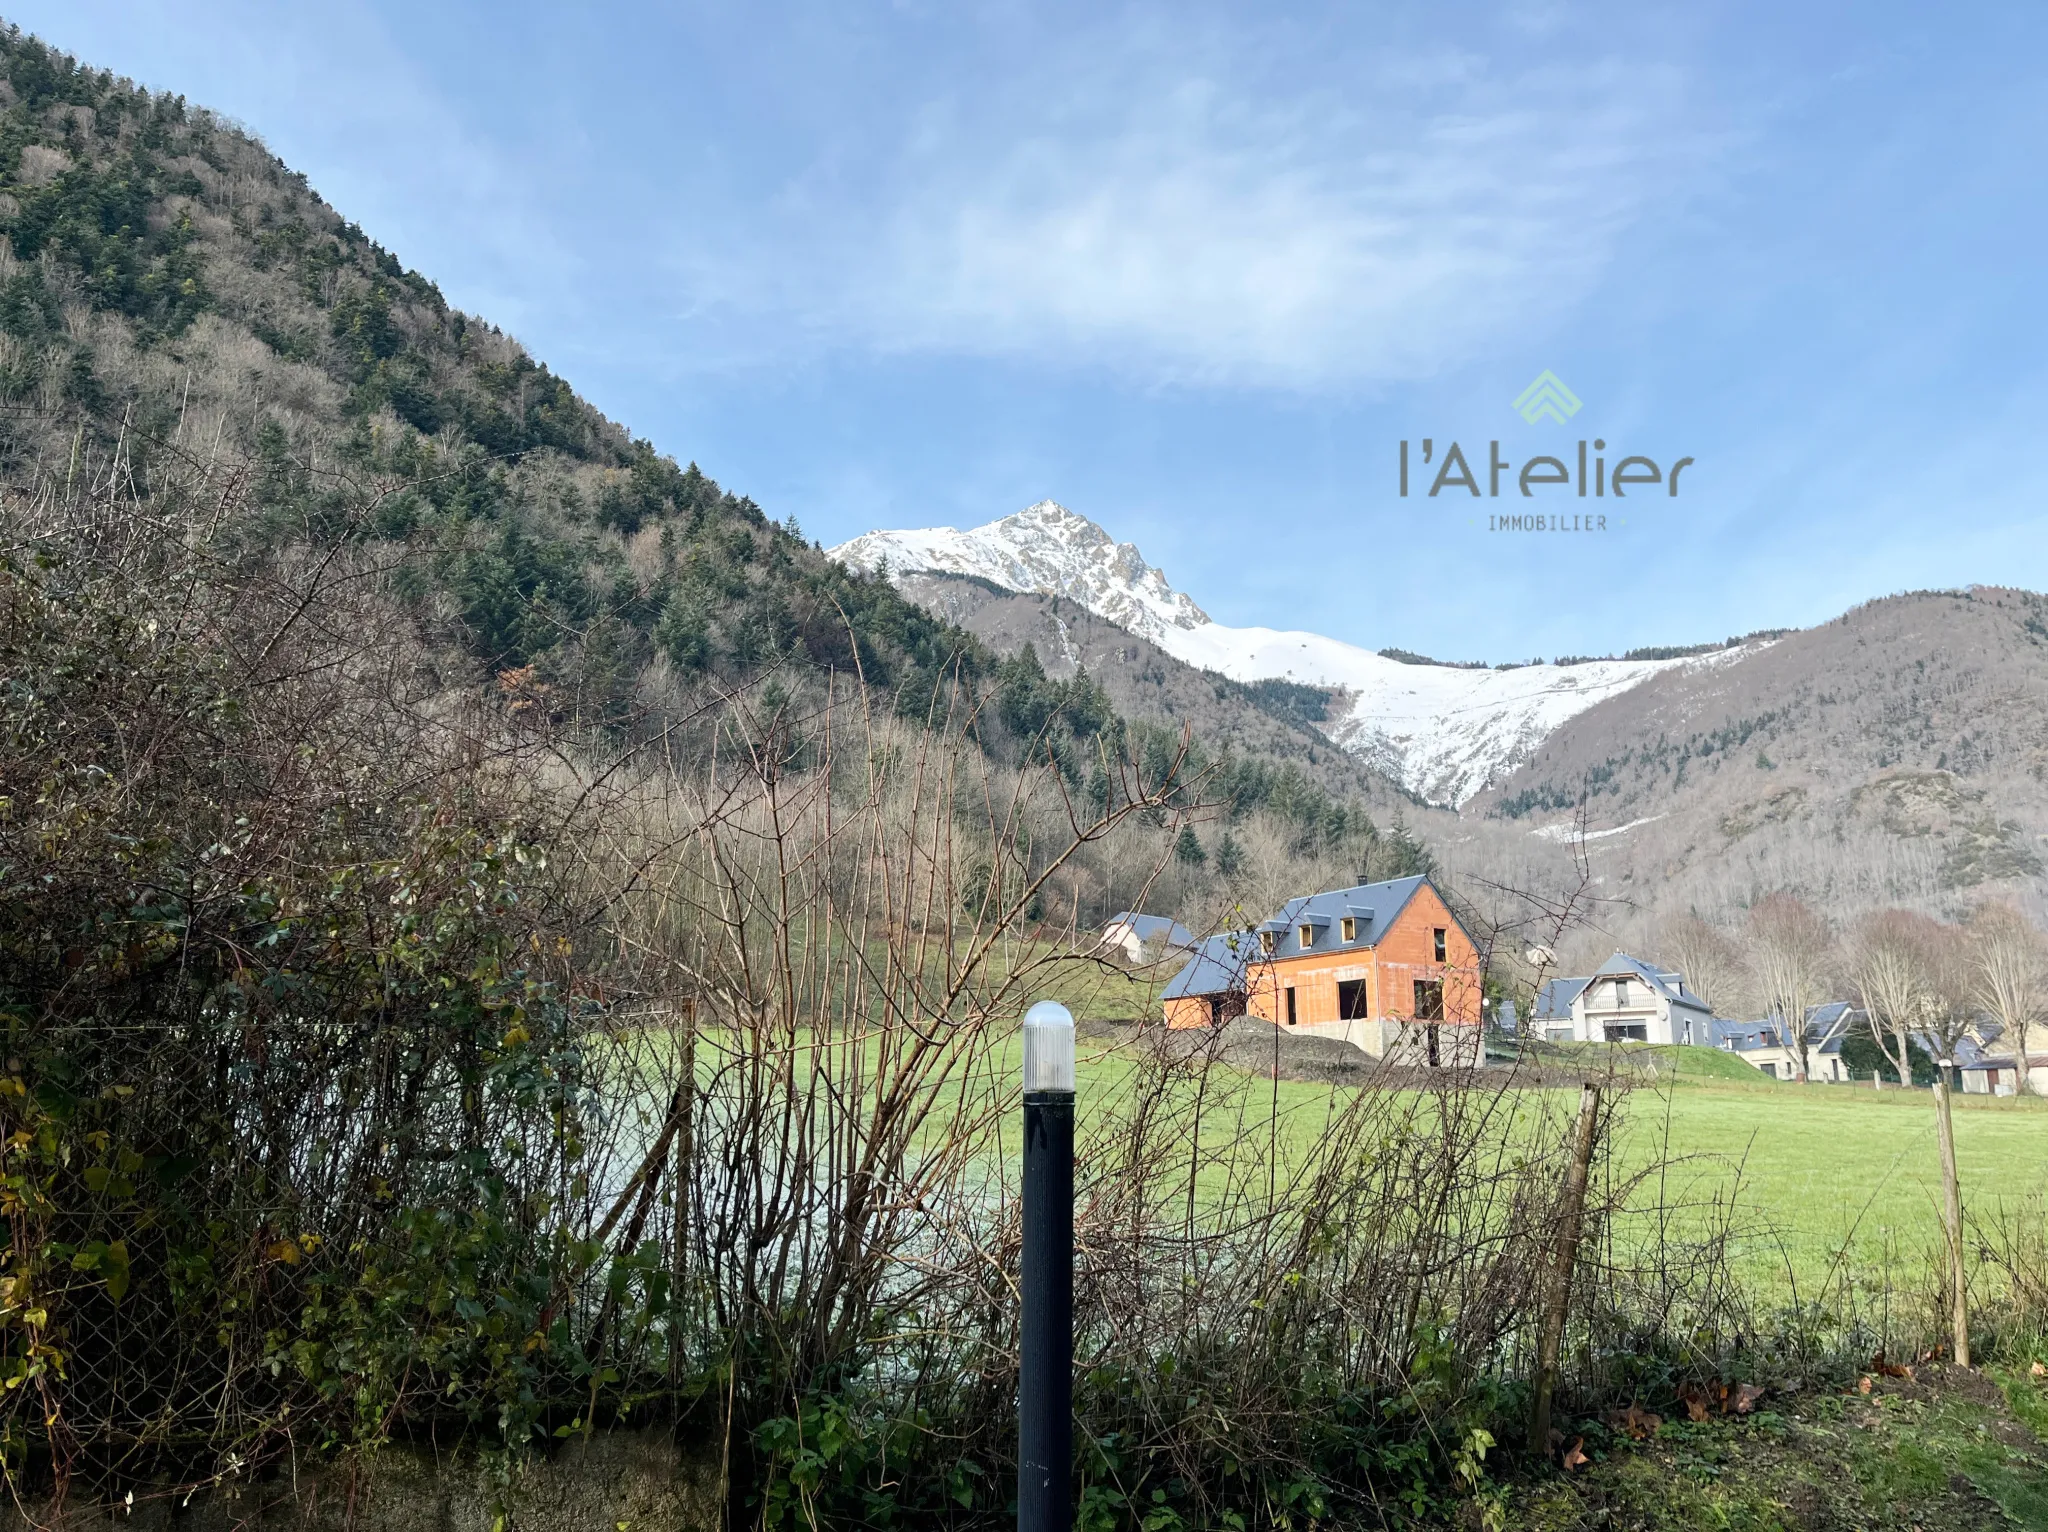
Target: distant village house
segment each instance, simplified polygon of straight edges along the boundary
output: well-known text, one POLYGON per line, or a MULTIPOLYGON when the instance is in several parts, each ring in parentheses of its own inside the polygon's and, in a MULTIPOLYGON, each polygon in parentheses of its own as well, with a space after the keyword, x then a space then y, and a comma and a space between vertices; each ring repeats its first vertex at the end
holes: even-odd
POLYGON ((1653 966, 1618 951, 1590 977, 1550 979, 1539 992, 1531 1028, 1532 1034, 1552 1042, 1643 1042, 1665 1046, 1714 1043, 1712 1007, 1686 987, 1679 972, 1653 966))

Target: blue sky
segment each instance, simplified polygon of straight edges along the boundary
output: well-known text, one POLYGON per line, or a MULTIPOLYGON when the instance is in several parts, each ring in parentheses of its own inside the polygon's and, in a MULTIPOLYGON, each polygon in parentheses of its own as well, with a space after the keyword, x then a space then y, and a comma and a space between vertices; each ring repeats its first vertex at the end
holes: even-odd
POLYGON ((89 60, 234 116, 457 304, 503 325, 613 417, 830 544, 871 528, 977 523, 1050 495, 1130 540, 1217 617, 1489 661, 1693 641, 1818 620, 1892 590, 1980 582, 2048 587, 2044 238, 2048 227, 2048 9, 2021 6, 1548 4, 1247 7, 986 4, 531 5, 17 0, 10 19, 89 60), (1601 502, 1396 495, 1396 444, 1426 437, 1520 460, 1595 437, 1662 463, 1692 456, 1680 494, 1601 502), (1509 403, 1547 367, 1585 401, 1571 425, 1522 422, 1509 403), (1613 518, 1600 534, 1492 534, 1486 514, 1545 509, 1613 518))

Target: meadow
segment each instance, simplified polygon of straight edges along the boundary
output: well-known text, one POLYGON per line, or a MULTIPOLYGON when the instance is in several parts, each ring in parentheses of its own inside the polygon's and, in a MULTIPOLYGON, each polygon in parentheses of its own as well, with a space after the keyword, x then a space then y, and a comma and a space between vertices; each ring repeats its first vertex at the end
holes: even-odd
MULTIPOLYGON (((1923 1274, 1940 1231, 1938 1153, 1931 1091, 1857 1085, 1801 1085, 1770 1080, 1736 1057, 1700 1049, 1585 1049, 1588 1074, 1628 1081, 1611 1138, 1610 1178, 1646 1177, 1630 1200, 1637 1207, 1667 1206, 1677 1228, 1697 1229, 1726 1217, 1736 1264, 1753 1283, 1809 1297, 1842 1260, 1865 1275, 1890 1264, 1901 1279, 1923 1274)), ((2048 1101, 1954 1096, 1958 1162, 1967 1219, 1976 1225, 2039 1209, 2048 1185, 2048 1101)), ((1276 1107, 1282 1135, 1298 1154, 1313 1139, 1348 1086, 1268 1080, 1230 1107, 1236 1131, 1265 1135, 1276 1107)), ((1116 1046, 1095 1042, 1082 1045, 1080 1102, 1112 1110, 1129 1088, 1132 1067, 1116 1046)))

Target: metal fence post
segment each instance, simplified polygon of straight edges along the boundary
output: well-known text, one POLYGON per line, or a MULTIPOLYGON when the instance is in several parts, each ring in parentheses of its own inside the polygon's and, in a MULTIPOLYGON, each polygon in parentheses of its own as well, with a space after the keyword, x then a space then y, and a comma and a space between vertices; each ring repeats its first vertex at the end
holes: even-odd
POLYGON ((1075 1034, 1071 1012, 1055 1002, 1040 1002, 1029 1009, 1023 1026, 1024 1124, 1021 1283, 1018 1532, 1068 1532, 1071 1527, 1073 1218, 1075 1066, 1075 1034))

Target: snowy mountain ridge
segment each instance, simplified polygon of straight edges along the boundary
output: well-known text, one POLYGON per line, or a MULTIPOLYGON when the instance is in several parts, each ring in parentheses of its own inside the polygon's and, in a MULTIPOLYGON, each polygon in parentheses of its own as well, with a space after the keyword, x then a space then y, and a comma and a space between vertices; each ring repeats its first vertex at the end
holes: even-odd
POLYGON ((1258 627, 1232 628, 1216 623, 1128 543, 1118 543, 1099 525, 1049 499, 980 527, 869 532, 829 551, 831 556, 870 573, 885 566, 892 575, 927 571, 980 577, 1008 590, 1066 598, 1152 642, 1184 662, 1241 681, 1281 678, 1342 690, 1324 730, 1335 743, 1375 764, 1416 794, 1436 803, 1459 805, 1506 775, 1571 716, 1666 669, 1723 662, 1744 652, 1741 648, 1684 660, 1594 661, 1566 666, 1537 664, 1496 671, 1407 663, 1323 635, 1258 627))

